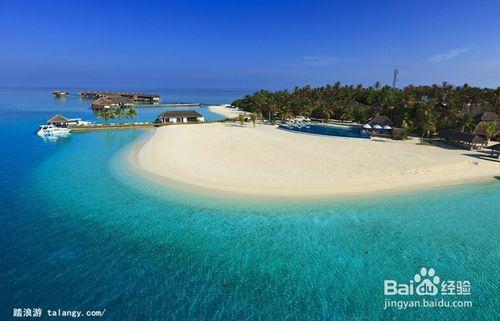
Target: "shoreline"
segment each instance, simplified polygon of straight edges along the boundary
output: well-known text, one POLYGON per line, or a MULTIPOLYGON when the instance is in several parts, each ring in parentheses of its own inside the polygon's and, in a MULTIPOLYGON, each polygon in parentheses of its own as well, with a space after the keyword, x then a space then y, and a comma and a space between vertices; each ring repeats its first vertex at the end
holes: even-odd
MULTIPOLYGON (((434 146, 411 146, 411 142, 392 141, 396 149, 404 147, 402 153, 413 148, 420 152, 430 149, 438 155, 441 151, 454 162, 443 162, 427 166, 400 168, 385 171, 379 175, 370 174, 372 168, 361 168, 360 164, 352 163, 348 154, 341 153, 340 157, 348 160, 338 161, 341 170, 334 171, 336 166, 328 165, 324 173, 331 174, 326 180, 321 174, 307 176, 308 171, 300 171, 289 177, 279 176, 288 172, 280 171, 280 163, 287 160, 288 154, 284 159, 276 158, 276 164, 269 164, 268 156, 259 158, 259 144, 250 145, 250 149, 254 148, 254 158, 244 150, 233 150, 248 137, 237 137, 244 130, 261 134, 268 139, 270 134, 276 135, 277 130, 270 126, 264 126, 260 130, 251 128, 241 128, 232 124, 206 124, 202 126, 179 126, 175 129, 158 128, 148 139, 133 147, 129 157, 129 162, 136 172, 160 184, 192 192, 227 195, 278 198, 284 197, 303 198, 320 198, 393 193, 445 186, 457 185, 491 179, 500 174, 500 163, 481 160, 473 160, 459 154, 469 151, 453 150, 444 150, 434 146), (209 144, 208 151, 203 151, 203 146, 189 147, 190 139, 197 139, 201 136, 213 142, 209 144), (165 137, 172 137, 174 142, 190 134, 195 135, 185 140, 186 145, 182 148, 171 142, 165 142, 165 137), (219 155, 227 152, 224 147, 234 151, 228 161, 219 155), (236 140, 236 145, 227 140, 226 135, 236 140), (194 156, 198 157, 199 161, 189 162, 194 156), (249 174, 240 173, 241 168, 245 169, 249 174), (169 149, 175 150, 175 153, 168 153, 169 149)), ((340 138, 303 135, 308 138, 297 139, 299 134, 286 132, 278 135, 278 140, 284 137, 289 140, 311 143, 311 140, 320 140, 319 146, 327 142, 348 145, 353 141, 340 138)), ((318 163, 312 158, 309 171, 314 171, 318 163)), ((367 141, 368 144, 376 144, 376 141, 367 141)), ((308 166, 307 161, 301 165, 308 166)), ((331 149, 324 154, 332 153, 331 149)), ((273 145, 271 149, 279 147, 273 145)), ((371 166, 369 161, 366 166, 371 166)))
POLYGON ((414 192, 424 192, 433 189, 438 189, 454 187, 463 185, 476 184, 496 180, 491 175, 487 175, 468 178, 445 181, 438 183, 431 182, 411 185, 403 187, 397 186, 383 189, 368 191, 345 192, 320 194, 315 194, 277 195, 241 193, 237 191, 230 191, 201 186, 191 183, 176 180, 163 176, 152 173, 141 167, 138 161, 137 154, 140 149, 146 142, 139 142, 134 144, 127 155, 126 161, 132 170, 142 178, 153 183, 173 190, 181 193, 197 195, 220 198, 237 199, 290 200, 325 200, 330 198, 337 199, 346 199, 360 197, 407 195, 414 192))
POLYGON ((236 108, 226 107, 228 106, 222 105, 213 105, 208 107, 209 111, 217 114, 226 118, 227 119, 232 119, 236 118, 241 114, 246 115, 247 113, 236 108))

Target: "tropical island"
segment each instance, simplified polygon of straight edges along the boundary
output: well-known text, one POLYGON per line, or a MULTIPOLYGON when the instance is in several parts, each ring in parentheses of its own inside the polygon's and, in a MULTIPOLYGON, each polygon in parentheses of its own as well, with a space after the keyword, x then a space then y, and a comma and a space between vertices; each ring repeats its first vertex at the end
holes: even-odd
POLYGON ((297 116, 313 117, 326 122, 331 119, 348 122, 366 123, 377 114, 384 115, 391 119, 395 127, 406 129, 408 133, 420 136, 430 137, 442 129, 452 129, 466 133, 473 133, 477 129, 476 133, 491 138, 500 130, 500 125, 496 118, 486 120, 488 127, 484 122, 478 130, 476 117, 486 112, 500 114, 500 87, 495 89, 472 87, 467 84, 457 87, 445 82, 441 85, 421 86, 410 85, 401 89, 388 86, 382 86, 379 81, 370 87, 356 86, 343 86, 338 82, 333 85, 315 88, 308 86, 295 88, 291 91, 285 90, 274 92, 262 90, 235 101, 231 104, 241 109, 271 119, 278 118, 284 121, 289 118, 297 116))
POLYGON ((482 89, 467 86, 455 87, 448 84, 416 87, 410 86, 403 89, 375 86, 366 88, 336 85, 317 88, 305 87, 287 91, 270 92, 263 90, 235 101, 225 114, 235 116, 225 122, 191 126, 169 126, 155 129, 155 133, 142 145, 134 149, 130 157, 132 165, 147 176, 167 184, 178 183, 191 189, 195 187, 223 192, 259 196, 324 196, 382 192, 461 183, 481 179, 491 179, 500 176, 500 161, 491 156, 484 150, 499 133, 498 109, 500 105, 500 90, 482 89), (375 127, 367 136, 338 134, 314 135, 292 132, 286 124, 297 123, 291 128, 330 128, 352 131, 375 127), (386 134, 396 128, 405 130, 404 137, 394 137, 386 134), (438 132, 449 135, 441 139, 432 139, 438 132), (469 137, 475 140, 468 144, 469 137))

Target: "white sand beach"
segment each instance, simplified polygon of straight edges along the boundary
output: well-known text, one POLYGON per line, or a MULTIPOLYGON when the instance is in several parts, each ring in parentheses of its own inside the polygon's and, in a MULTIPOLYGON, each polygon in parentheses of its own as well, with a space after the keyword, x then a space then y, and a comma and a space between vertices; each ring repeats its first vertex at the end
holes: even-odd
POLYGON ((247 114, 247 113, 236 108, 226 107, 228 106, 222 105, 213 105, 215 106, 210 106, 208 107, 210 111, 218 114, 224 117, 231 119, 236 118, 241 114, 247 114))
POLYGON ((493 178, 500 175, 500 161, 479 157, 478 152, 457 149, 418 145, 416 140, 396 141, 381 138, 363 139, 303 134, 278 129, 273 126, 263 125, 241 127, 232 123, 214 123, 212 124, 172 126, 158 128, 149 140, 133 152, 134 166, 151 176, 170 182, 174 181, 214 190, 240 194, 270 196, 318 196, 360 194, 454 184, 484 178, 493 178))

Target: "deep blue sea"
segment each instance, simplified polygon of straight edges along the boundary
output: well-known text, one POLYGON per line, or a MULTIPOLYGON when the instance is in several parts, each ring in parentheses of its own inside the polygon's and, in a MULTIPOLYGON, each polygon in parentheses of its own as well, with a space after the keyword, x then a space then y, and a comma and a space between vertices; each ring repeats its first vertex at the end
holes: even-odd
MULTIPOLYGON (((135 174, 126 163, 126 155, 132 144, 148 134, 148 130, 133 130, 75 133, 68 139, 52 142, 44 141, 35 134, 37 127, 55 114, 93 119, 89 102, 75 97, 59 100, 52 98, 51 89, 0 89, 0 131, 2 155, 0 159, 0 320, 20 320, 12 315, 16 308, 42 308, 44 320, 48 310, 105 311, 104 317, 83 319, 114 320, 457 320, 497 320, 499 303, 500 229, 500 180, 391 195, 306 200, 272 199, 241 199, 194 194, 159 186, 135 174), (471 300, 473 305, 467 308, 384 308, 385 297, 383 284, 386 279, 408 283, 422 267, 433 268, 442 280, 466 280, 470 282, 470 296, 442 295, 426 299, 471 300)), ((228 103, 246 91, 184 90, 149 90, 160 93, 165 100, 228 103)), ((160 109, 139 109, 139 120, 154 120, 160 109)), ((200 108, 208 120, 217 120, 218 116, 200 108)), ((398 299, 423 299, 414 295, 398 299)))

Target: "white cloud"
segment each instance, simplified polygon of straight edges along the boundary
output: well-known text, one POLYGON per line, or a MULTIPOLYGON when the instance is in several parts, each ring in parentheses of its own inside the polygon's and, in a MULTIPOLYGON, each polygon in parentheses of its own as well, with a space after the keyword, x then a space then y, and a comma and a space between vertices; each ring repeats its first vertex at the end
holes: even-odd
POLYGON ((431 63, 436 63, 455 58, 456 57, 463 54, 471 51, 471 47, 464 47, 466 48, 454 49, 449 51, 445 53, 436 54, 428 59, 431 63))
POLYGON ((312 66, 321 66, 330 65, 338 61, 339 60, 335 57, 319 56, 313 55, 309 55, 300 58, 304 64, 312 66))

